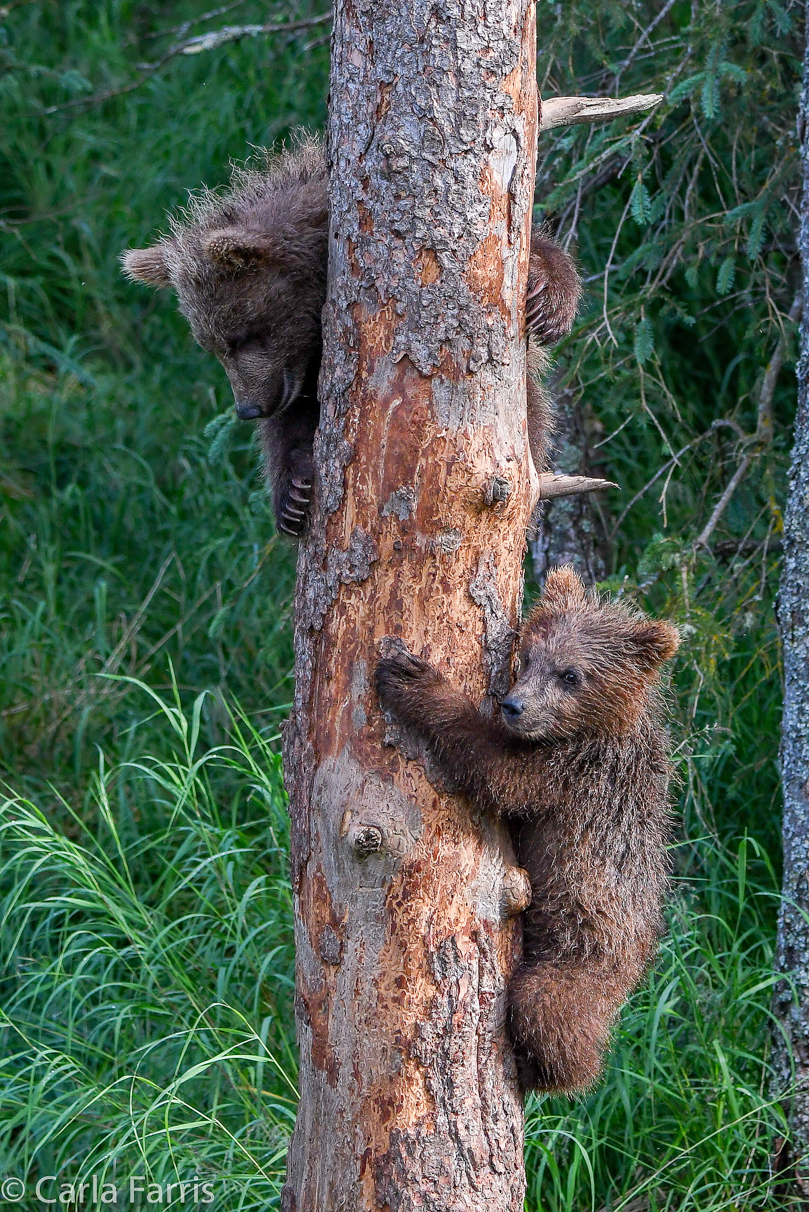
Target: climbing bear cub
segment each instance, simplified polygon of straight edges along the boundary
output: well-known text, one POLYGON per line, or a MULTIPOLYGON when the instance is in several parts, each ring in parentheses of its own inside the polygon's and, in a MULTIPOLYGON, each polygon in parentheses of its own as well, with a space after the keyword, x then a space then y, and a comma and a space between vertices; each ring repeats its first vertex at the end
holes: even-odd
MULTIPOLYGON (((298 536, 304 528, 313 477, 312 445, 319 418, 317 384, 322 352, 321 311, 326 295, 328 248, 327 174, 322 144, 312 138, 274 158, 268 155, 263 169, 236 170, 227 194, 204 193, 192 200, 181 218, 170 218, 171 234, 150 247, 122 253, 123 270, 131 280, 175 290, 196 341, 219 359, 229 377, 240 419, 260 419, 267 477, 271 483, 277 527, 298 536)), ((579 277, 569 256, 536 228, 532 235, 527 306, 529 332, 529 437, 536 467, 544 469, 550 424, 547 400, 540 382, 546 359, 542 346, 554 343, 571 330, 580 294, 579 277)))
POLYGON ((383 708, 424 739, 439 771, 460 787, 479 808, 514 821, 518 857, 530 876, 533 900, 524 917, 524 959, 509 983, 509 1024, 522 1087, 570 1093, 588 1088, 599 1076, 611 1026, 623 1001, 642 977, 654 953, 661 928, 661 906, 667 883, 669 740, 660 723, 659 669, 678 649, 678 633, 670 623, 652 620, 586 590, 571 567, 551 572, 541 599, 522 629, 519 673, 501 708, 501 720, 488 720, 430 664, 406 652, 379 661, 375 681, 383 708))

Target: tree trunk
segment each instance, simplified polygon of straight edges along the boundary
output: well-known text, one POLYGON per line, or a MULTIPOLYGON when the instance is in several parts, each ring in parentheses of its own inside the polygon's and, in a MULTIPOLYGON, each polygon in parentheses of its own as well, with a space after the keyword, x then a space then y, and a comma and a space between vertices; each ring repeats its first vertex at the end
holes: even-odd
MULTIPOLYGON (((783 645, 784 677, 781 758, 784 803, 783 824, 783 894, 778 923, 777 968, 790 977, 778 983, 774 1007, 783 1032, 776 1037, 775 1058, 779 1093, 788 1091, 793 1135, 791 1158, 797 1163, 795 1173, 803 1192, 809 1192, 809 309, 804 305, 800 327, 800 356, 797 370, 798 401, 784 530, 783 561, 779 592, 778 613, 783 645)), ((807 38, 799 123, 802 135, 803 193, 799 239, 805 301, 809 280, 809 150, 806 143, 809 120, 809 42, 807 38)))
POLYGON ((505 690, 521 596, 525 531, 538 486, 526 435, 524 313, 538 110, 535 76, 535 7, 532 0, 398 4, 341 0, 335 8, 329 134, 331 233, 314 511, 298 564, 295 701, 285 736, 285 772, 290 795, 297 954, 296 1007, 300 1048, 300 1104, 282 1200, 284 1212, 410 1212, 518 1212, 524 1203, 523 1111, 505 1026, 505 987, 519 950, 519 914, 527 893, 505 829, 480 816, 397 747, 374 698, 373 671, 383 637, 399 637, 479 699, 505 690))
MULTIPOLYGON (((530 547, 534 578, 541 585, 552 567, 571 564, 585 583, 590 585, 606 577, 606 545, 601 515, 591 493, 582 493, 556 498, 538 505, 530 547)), ((563 475, 590 477, 594 469, 589 449, 588 418, 581 403, 569 389, 560 388, 557 381, 552 381, 549 389, 554 401, 555 426, 553 443, 554 453, 552 460, 555 472, 563 475)))

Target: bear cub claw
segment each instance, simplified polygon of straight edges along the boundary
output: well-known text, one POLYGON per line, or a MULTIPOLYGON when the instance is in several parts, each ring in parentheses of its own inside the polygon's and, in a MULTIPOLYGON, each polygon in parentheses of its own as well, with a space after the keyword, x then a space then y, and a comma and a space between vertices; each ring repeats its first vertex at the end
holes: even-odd
POLYGON ((299 537, 304 530, 310 507, 313 478, 313 459, 311 450, 301 449, 291 453, 287 467, 279 478, 277 489, 276 522, 279 530, 295 538, 299 537))
POLYGON ((670 623, 652 619, 588 590, 571 567, 550 571, 541 598, 520 631, 520 667, 509 693, 522 704, 515 720, 509 711, 500 720, 486 716, 442 674, 389 638, 381 643, 375 683, 384 710, 423 742, 432 772, 454 789, 464 792, 478 811, 513 822, 516 857, 531 883, 531 902, 524 911, 524 960, 508 984, 508 1023, 521 1088, 573 1094, 587 1090, 600 1078, 612 1028, 621 1006, 653 960, 662 926, 661 908, 668 877, 670 739, 663 727, 658 685, 661 666, 675 654, 680 636, 670 623))
MULTIPOLYGON (((143 249, 129 249, 122 255, 126 277, 150 286, 174 289, 196 339, 222 362, 239 401, 239 416, 259 421, 278 530, 297 538, 305 529, 312 480, 311 445, 319 420, 317 385, 322 355, 321 310, 325 302, 328 271, 328 211, 327 168, 322 142, 306 138, 294 149, 266 159, 264 166, 236 172, 229 193, 212 195, 192 208, 192 215, 172 221, 172 234, 143 249), (302 440, 310 443, 307 468, 289 467, 289 450, 302 440)), ((529 375, 527 388, 528 436, 536 469, 546 468, 552 411, 541 381, 546 364, 541 348, 570 333, 581 291, 574 261, 538 226, 531 234, 528 294, 529 375)))
POLYGON ((581 291, 579 279, 574 263, 562 249, 535 229, 532 239, 527 291, 526 316, 528 328, 533 338, 541 345, 552 345, 571 332, 580 299, 581 291))

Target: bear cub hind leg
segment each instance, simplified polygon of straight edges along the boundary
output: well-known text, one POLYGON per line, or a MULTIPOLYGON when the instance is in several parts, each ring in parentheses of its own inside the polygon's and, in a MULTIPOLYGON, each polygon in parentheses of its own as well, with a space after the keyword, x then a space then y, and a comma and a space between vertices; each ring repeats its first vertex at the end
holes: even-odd
POLYGON ((591 972, 583 964, 540 962, 533 964, 523 964, 512 977, 508 988, 510 1033, 522 1088, 558 1093, 588 1090, 602 1075, 604 1054, 608 1046, 610 1029, 623 995, 613 988, 608 974, 591 972))

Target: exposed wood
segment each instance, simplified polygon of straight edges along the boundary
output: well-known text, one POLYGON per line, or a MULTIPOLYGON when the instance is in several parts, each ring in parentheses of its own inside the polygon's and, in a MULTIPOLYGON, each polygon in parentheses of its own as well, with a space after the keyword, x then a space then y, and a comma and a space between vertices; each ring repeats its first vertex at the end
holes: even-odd
MULTIPOLYGON (((804 1198, 809 1194, 809 882, 809 670, 809 488, 809 308, 804 308, 800 326, 800 355, 797 369, 798 401, 786 512, 784 516, 783 557, 778 608, 783 650, 784 680, 781 756, 783 795, 783 897, 779 913, 776 969, 785 976, 777 987, 773 1007, 782 1031, 775 1033, 774 1063, 777 1077, 776 1096, 783 1096, 789 1108, 793 1138, 790 1149, 779 1158, 780 1167, 789 1152, 792 1172, 804 1198)), ((809 117, 809 43, 807 39, 798 129, 802 131, 803 194, 798 242, 802 268, 804 299, 809 285, 809 151, 806 140, 809 117)))
POLYGON ((384 636, 422 652, 480 701, 507 689, 513 632, 519 617, 525 530, 539 487, 526 442, 524 314, 538 111, 534 0, 492 0, 483 8, 447 0, 438 21, 433 6, 339 1, 335 7, 329 132, 331 237, 314 507, 310 530, 300 549, 296 606, 296 693, 284 751, 292 824, 301 1100, 282 1201, 284 1212, 522 1212, 524 1191, 523 1110, 505 1025, 505 986, 516 957, 526 888, 505 829, 479 816, 396 746, 405 739, 384 725, 372 688, 373 667, 384 636))
POLYGON ((657 106, 663 99, 663 94, 649 94, 616 98, 559 97, 544 99, 542 103, 542 115, 540 125, 541 132, 557 127, 608 121, 621 117, 647 111, 657 106))

